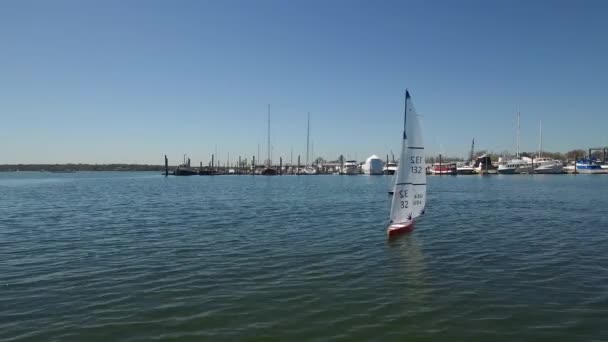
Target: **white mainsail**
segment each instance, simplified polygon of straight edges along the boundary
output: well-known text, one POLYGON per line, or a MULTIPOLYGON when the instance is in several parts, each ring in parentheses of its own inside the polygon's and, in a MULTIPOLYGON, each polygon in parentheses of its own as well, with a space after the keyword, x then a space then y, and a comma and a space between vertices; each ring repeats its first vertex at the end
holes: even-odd
POLYGON ((406 94, 404 120, 404 127, 401 156, 396 173, 395 182, 390 214, 390 223, 407 223, 424 214, 426 199, 426 169, 423 142, 418 118, 410 96, 406 89, 406 94))

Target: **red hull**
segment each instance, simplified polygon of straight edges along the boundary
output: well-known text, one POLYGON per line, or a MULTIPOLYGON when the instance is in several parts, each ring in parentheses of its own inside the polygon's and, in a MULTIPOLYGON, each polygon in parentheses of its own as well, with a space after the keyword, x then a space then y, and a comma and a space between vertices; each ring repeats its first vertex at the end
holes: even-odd
POLYGON ((413 221, 406 223, 400 223, 392 224, 388 227, 387 232, 388 236, 391 237, 403 234, 412 232, 414 228, 415 223, 416 222, 413 221))

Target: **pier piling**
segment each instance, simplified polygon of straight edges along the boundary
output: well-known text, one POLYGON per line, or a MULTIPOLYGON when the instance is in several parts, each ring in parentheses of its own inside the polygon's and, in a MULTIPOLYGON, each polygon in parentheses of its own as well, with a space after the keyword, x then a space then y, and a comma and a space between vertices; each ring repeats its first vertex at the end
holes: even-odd
POLYGON ((534 156, 532 156, 531 159, 531 169, 529 170, 529 174, 534 174, 534 169, 535 171, 534 164, 534 156))
POLYGON ((165 177, 169 176, 168 175, 168 159, 166 155, 165 156, 165 177))

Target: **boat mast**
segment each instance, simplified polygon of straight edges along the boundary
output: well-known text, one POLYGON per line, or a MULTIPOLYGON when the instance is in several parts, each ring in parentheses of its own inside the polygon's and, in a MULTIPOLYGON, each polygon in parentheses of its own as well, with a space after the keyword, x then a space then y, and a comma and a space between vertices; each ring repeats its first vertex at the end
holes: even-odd
POLYGON ((308 115, 307 117, 308 121, 307 130, 307 142, 306 159, 306 164, 308 167, 309 163, 309 143, 310 125, 310 114, 308 111, 308 115))
POLYGON ((520 113, 518 109, 517 118, 517 122, 516 141, 516 157, 519 158, 520 154, 520 144, 519 140, 520 134, 520 113))
POLYGON ((470 153, 470 159, 468 159, 472 162, 473 162, 474 156, 474 146, 475 144, 474 139, 473 137, 472 142, 470 153))
POLYGON ((407 104, 408 100, 410 97, 408 90, 406 89, 405 99, 404 116, 404 122, 403 139, 405 140, 407 139, 406 132, 407 111, 407 104))
POLYGON ((540 130, 539 147, 539 156, 537 157, 541 158, 542 156, 542 119, 540 122, 540 130))
POLYGON ((268 104, 268 122, 267 141, 267 149, 268 149, 267 153, 268 159, 267 164, 268 162, 268 167, 271 167, 270 144, 270 104, 268 104))

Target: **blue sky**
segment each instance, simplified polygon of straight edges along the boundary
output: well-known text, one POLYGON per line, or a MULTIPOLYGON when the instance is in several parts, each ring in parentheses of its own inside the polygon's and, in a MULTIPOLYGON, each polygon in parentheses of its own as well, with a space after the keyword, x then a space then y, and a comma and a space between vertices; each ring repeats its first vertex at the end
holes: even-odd
POLYGON ((604 1, 310 1, 0 1, 0 163, 124 162, 161 164, 164 153, 175 163, 187 152, 195 163, 208 161, 216 147, 221 159, 255 155, 259 142, 262 157, 266 157, 266 104, 271 103, 273 157, 306 154, 306 113, 311 112, 311 136, 315 154, 334 160, 340 154, 361 160, 373 153, 383 156, 400 148, 404 88, 408 87, 421 118, 427 154, 466 155, 474 136, 477 148, 498 152, 515 149, 515 112, 521 109, 521 150, 537 150, 539 120, 543 122, 543 143, 545 150, 558 151, 608 145, 608 114, 605 93, 608 87, 608 3, 604 1))

